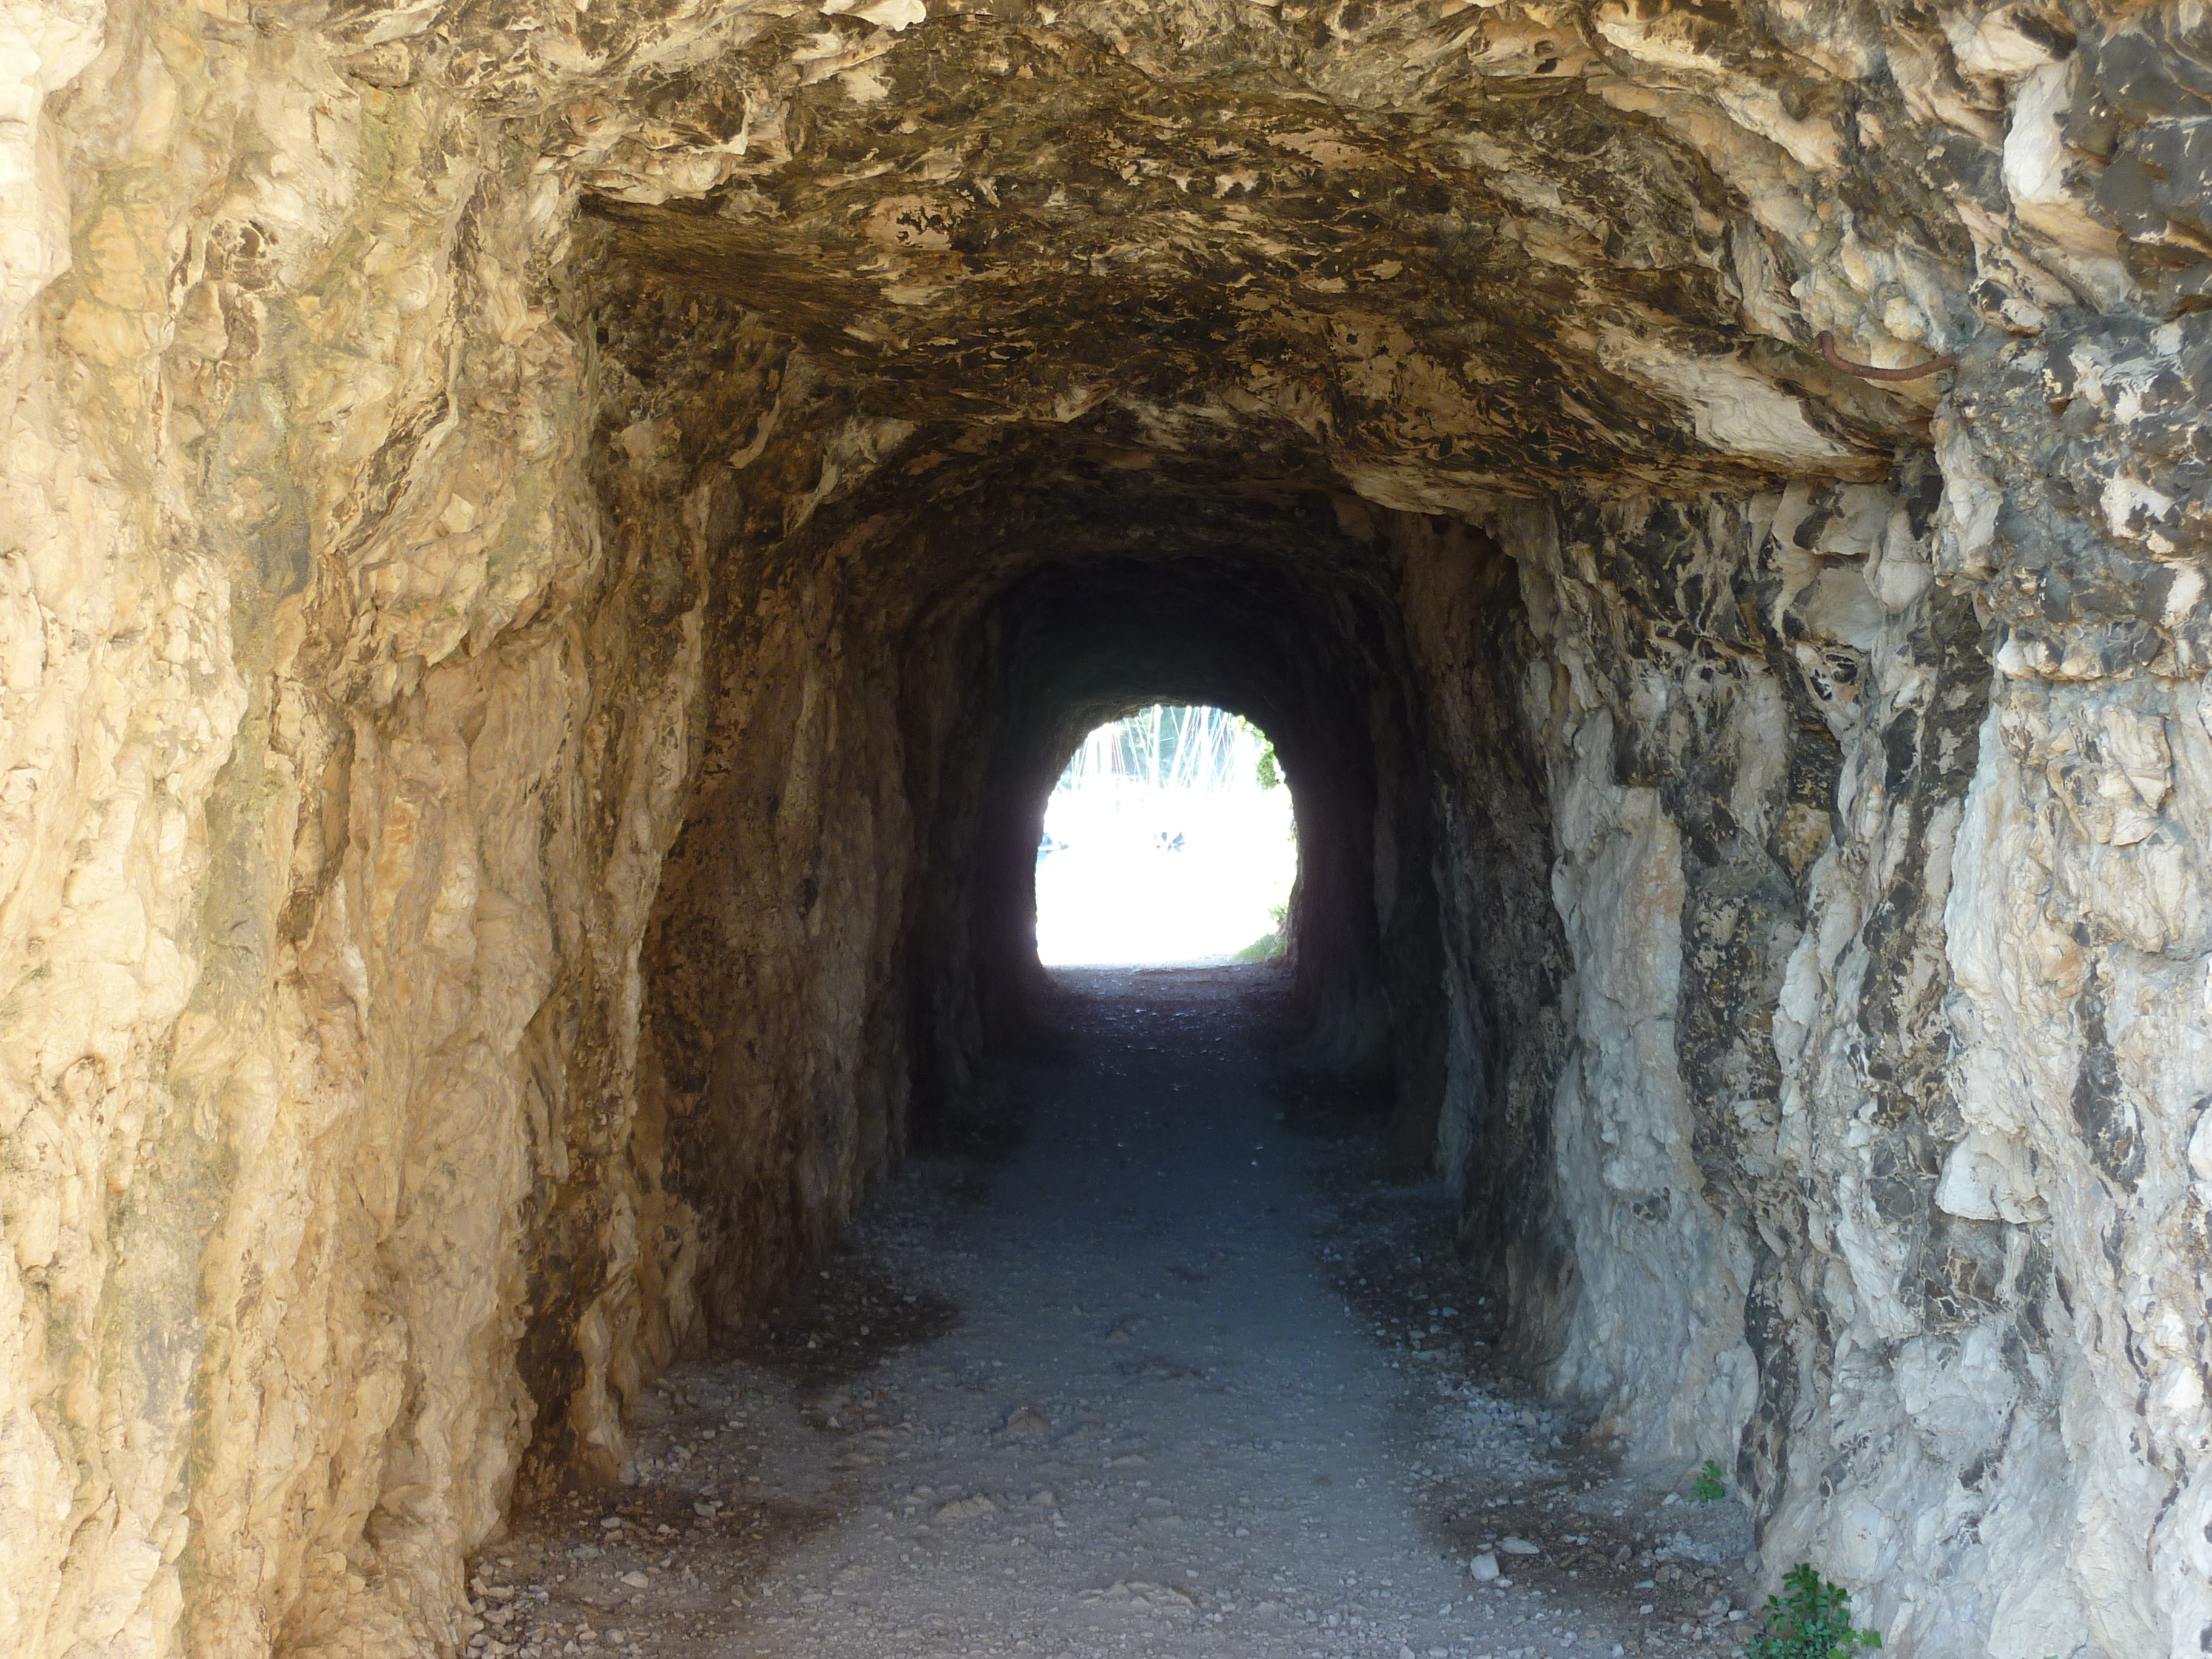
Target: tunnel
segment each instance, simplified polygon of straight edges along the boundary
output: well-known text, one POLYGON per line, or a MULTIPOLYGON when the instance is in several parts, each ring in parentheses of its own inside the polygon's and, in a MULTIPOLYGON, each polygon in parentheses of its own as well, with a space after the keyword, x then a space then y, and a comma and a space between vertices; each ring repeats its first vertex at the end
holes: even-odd
POLYGON ((1232 1654, 1447 1659, 1810 1653, 1815 1615, 1914 1659, 2136 1659, 2212 1651, 2210 599, 2212 34, 2196 0, 1828 6, 1640 0, 16 0, 0 15, 0 1651, 41 1659, 1232 1654), (1048 793, 1086 732, 1156 702, 1224 708, 1267 733, 1296 799, 1298 873, 1279 962, 1070 970, 1040 963, 1035 860, 1048 793))

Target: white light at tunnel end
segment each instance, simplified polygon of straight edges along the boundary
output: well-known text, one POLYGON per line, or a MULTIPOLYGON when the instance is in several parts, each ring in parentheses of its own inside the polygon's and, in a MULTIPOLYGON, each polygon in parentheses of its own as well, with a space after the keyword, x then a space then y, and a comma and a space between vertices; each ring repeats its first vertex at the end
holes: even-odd
POLYGON ((1048 801, 1036 865, 1037 954, 1046 966, 1212 963, 1279 950, 1280 919, 1297 870, 1294 825, 1289 788, 1262 781, 1273 756, 1258 729, 1220 709, 1156 705, 1093 731, 1077 751, 1048 801))

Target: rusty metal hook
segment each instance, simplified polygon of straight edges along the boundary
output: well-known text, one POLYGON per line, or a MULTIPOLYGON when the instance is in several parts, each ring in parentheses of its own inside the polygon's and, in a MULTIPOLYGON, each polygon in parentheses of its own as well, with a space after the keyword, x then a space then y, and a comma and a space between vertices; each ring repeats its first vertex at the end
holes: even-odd
POLYGON ((1919 379, 1957 366, 1960 361, 1958 354, 1944 354, 1911 368, 1888 368, 1856 362, 1842 356, 1838 351, 1832 334, 1824 330, 1816 336, 1815 344, 1823 359, 1835 369, 1864 379, 1886 381, 1904 381, 1919 379))

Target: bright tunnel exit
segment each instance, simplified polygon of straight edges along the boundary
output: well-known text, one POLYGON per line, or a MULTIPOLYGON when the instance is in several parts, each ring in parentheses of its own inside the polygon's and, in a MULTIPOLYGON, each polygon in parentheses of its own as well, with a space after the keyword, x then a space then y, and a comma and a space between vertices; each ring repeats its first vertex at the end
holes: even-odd
POLYGON ((1214 707, 1153 705, 1091 731, 1070 762, 1048 799, 1036 861, 1037 949, 1044 965, 1178 963, 1263 959, 1281 952, 1285 914, 1298 865, 1291 796, 1266 735, 1239 716, 1214 707))

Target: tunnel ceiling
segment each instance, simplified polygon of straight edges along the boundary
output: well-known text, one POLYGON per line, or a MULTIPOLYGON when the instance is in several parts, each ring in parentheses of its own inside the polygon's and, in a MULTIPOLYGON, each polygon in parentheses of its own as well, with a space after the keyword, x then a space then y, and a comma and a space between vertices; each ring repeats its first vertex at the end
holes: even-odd
POLYGON ((541 66, 568 54, 599 69, 592 87, 550 112, 551 156, 586 181, 585 204, 620 251, 684 289, 731 295, 791 335, 886 419, 1056 424, 1090 446, 1190 456, 1287 455, 1288 471, 1394 505, 1437 510, 1596 477, 1672 491, 1784 474, 1869 478, 1924 436, 1934 380, 1877 386, 1829 366, 1815 348, 1828 330, 1853 358, 1911 365, 1961 342, 1978 319, 2070 295, 2068 280, 2011 249, 2021 238, 1975 207, 1998 167, 2004 94, 1991 64, 2071 48, 2064 21, 2014 7, 1972 40, 1733 7, 1202 3, 1066 5, 830 0, 732 8, 697 36, 607 5, 502 40, 541 66))
MULTIPOLYGON (((1154 536, 1121 550, 1070 548, 1010 583, 994 600, 998 675, 1009 717, 1005 761, 1022 778, 1020 839, 1030 841, 1027 819, 1088 729, 1152 702, 1221 705, 1250 717, 1269 731, 1303 795, 1329 793, 1362 770, 1358 750, 1376 668, 1389 602, 1366 568, 1343 568, 1351 544, 1287 534, 1269 548, 1238 544, 1200 532, 1187 538, 1154 536)), ((1286 532, 1293 527, 1271 514, 1261 522, 1286 532)))

